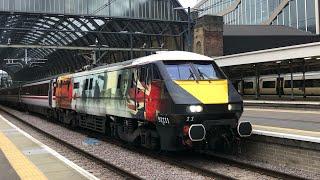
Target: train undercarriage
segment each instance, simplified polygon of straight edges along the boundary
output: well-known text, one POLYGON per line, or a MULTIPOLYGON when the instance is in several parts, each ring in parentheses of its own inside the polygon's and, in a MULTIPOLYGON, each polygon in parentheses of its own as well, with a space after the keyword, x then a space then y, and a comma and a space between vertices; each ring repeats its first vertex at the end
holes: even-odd
POLYGON ((183 123, 180 128, 159 126, 155 124, 138 120, 112 116, 107 116, 103 117, 77 113, 71 110, 50 109, 27 105, 19 105, 20 109, 29 112, 40 114, 46 116, 49 120, 59 122, 65 124, 71 129, 75 129, 80 127, 104 134, 109 137, 116 139, 118 139, 136 146, 141 146, 148 149, 157 150, 162 149, 170 151, 198 149, 198 150, 202 150, 206 149, 221 152, 231 152, 235 147, 233 146, 238 144, 239 137, 236 125, 236 121, 227 123, 226 125, 217 125, 213 122, 209 123, 205 121, 203 122, 205 129, 205 137, 202 141, 196 140, 192 140, 189 130, 185 130, 187 126, 189 129, 192 124, 187 124, 183 123))

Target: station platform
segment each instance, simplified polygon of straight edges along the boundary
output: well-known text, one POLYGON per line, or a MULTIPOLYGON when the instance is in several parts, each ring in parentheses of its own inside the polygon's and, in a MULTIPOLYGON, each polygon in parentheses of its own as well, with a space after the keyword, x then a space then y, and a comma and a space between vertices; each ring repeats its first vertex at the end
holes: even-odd
POLYGON ((298 140, 311 142, 320 143, 320 111, 311 110, 294 110, 275 108, 257 108, 245 107, 244 112, 240 120, 241 121, 250 121, 253 126, 253 134, 257 134, 261 135, 298 140))
POLYGON ((12 180, 19 179, 23 180, 28 179, 28 180, 59 179, 78 180, 85 179, 97 179, 91 174, 67 159, 52 149, 45 145, 11 123, 0 114, 0 180, 12 180))
POLYGON ((320 109, 320 101, 305 101, 293 100, 295 101, 289 100, 244 100, 244 105, 249 107, 252 106, 272 107, 277 108, 279 107, 284 108, 292 108, 309 109, 320 109))
POLYGON ((318 101, 296 101, 280 100, 244 100, 244 103, 249 104, 276 104, 293 105, 316 105, 320 106, 320 102, 318 101))

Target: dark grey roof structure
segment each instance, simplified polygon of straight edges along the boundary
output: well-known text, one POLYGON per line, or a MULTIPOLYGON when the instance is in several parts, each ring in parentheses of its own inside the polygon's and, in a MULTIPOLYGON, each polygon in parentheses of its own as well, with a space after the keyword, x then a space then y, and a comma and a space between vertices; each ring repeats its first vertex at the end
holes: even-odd
POLYGON ((269 49, 302 44, 316 42, 320 41, 320 36, 304 31, 290 27, 286 26, 268 25, 224 25, 223 39, 224 49, 224 55, 228 55, 248 52, 269 49))
POLYGON ((91 63, 93 54, 97 62, 101 63, 108 63, 127 60, 133 57, 138 57, 163 48, 183 49, 186 34, 185 30, 187 26, 187 16, 185 10, 175 10, 174 8, 182 6, 177 0, 142 0, 138 1, 128 0, 57 0, 53 1, 25 0, 1 0, 2 4, 0 7, 0 64, 1 68, 13 75, 15 79, 25 80, 41 78, 51 75, 77 70, 86 65, 91 63), (36 63, 42 60, 44 60, 42 64, 36 63))

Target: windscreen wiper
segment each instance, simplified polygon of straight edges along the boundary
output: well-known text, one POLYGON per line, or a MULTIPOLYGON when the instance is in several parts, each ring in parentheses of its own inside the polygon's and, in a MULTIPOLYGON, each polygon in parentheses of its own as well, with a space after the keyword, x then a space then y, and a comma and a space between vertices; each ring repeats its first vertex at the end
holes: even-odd
POLYGON ((191 77, 195 80, 196 79, 194 74, 190 68, 189 67, 190 76, 188 78, 189 81, 191 77))
POLYGON ((204 80, 206 76, 208 80, 209 78, 210 80, 210 77, 204 73, 202 72, 198 69, 197 69, 199 73, 199 74, 202 78, 204 80))

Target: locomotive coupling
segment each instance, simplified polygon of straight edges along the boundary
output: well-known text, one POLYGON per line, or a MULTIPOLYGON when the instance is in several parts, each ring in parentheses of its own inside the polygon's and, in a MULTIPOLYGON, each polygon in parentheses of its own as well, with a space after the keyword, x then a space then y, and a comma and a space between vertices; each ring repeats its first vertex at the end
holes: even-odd
POLYGON ((240 122, 238 125, 237 130, 240 137, 247 137, 251 135, 252 131, 252 126, 250 122, 244 121, 246 122, 240 122))

